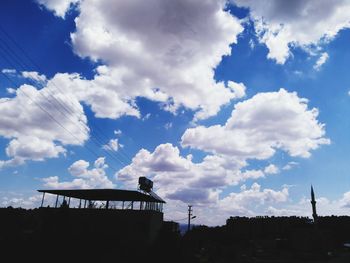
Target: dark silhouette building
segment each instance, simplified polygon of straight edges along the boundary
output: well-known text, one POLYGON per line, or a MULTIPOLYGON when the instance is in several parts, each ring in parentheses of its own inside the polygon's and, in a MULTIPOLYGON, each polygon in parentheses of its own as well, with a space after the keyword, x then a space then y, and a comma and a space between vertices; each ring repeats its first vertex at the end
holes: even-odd
POLYGON ((54 258, 62 261, 68 259, 82 261, 95 259, 99 261, 134 262, 150 262, 219 263, 239 262, 246 263, 313 263, 350 262, 350 216, 317 216, 314 190, 311 185, 311 199, 313 218, 292 216, 286 217, 265 216, 249 217, 229 217, 224 226, 210 227, 198 225, 181 235, 179 229, 179 224, 175 222, 164 222, 162 209, 165 202, 152 191, 153 182, 141 177, 138 191, 129 191, 113 189, 45 190, 39 190, 44 194, 40 209, 25 209, 8 207, 0 209, 0 254, 5 258, 15 262, 24 255, 27 259, 54 258), (52 207, 46 206, 49 200, 45 194, 53 194, 57 197, 51 199, 52 207))
POLYGON ((134 259, 148 259, 147 249, 155 243, 161 233, 163 234, 171 230, 168 225, 164 228, 163 215, 163 206, 166 202, 152 191, 153 182, 142 177, 139 182, 138 191, 114 189, 69 189, 39 190, 43 195, 40 207, 28 210, 20 208, 0 208, 0 246, 7 252, 16 247, 26 251, 30 254, 36 255, 58 255, 60 250, 64 256, 75 255, 81 258, 89 259, 89 255, 101 256, 105 259, 113 258, 123 260, 122 262, 130 262, 134 259), (134 253, 135 248, 139 253, 134 253))

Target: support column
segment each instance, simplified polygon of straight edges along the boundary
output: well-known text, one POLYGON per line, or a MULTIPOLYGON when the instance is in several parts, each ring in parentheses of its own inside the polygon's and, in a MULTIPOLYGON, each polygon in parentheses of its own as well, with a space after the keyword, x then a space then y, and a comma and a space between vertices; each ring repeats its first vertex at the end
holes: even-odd
POLYGON ((55 208, 57 208, 58 203, 58 199, 59 195, 57 195, 55 204, 55 208))
POLYGON ((41 205, 42 208, 44 203, 45 192, 43 192, 42 200, 41 205))
POLYGON ((106 205, 106 209, 110 208, 109 207, 109 200, 107 200, 106 205))

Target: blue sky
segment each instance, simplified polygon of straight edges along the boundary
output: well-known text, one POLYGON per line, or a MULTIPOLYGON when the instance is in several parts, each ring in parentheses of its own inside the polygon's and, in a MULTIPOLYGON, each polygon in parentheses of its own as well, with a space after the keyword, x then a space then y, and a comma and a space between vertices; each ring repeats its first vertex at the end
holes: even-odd
POLYGON ((280 0, 270 0, 267 8, 258 1, 153 1, 148 2, 107 0, 96 2, 87 0, 11 1, 1 2, 0 15, 0 143, 1 147, 0 204, 27 207, 37 206, 40 198, 34 190, 42 188, 119 188, 136 189, 138 176, 147 176, 155 181, 156 191, 168 201, 165 219, 185 218, 187 204, 193 204, 199 222, 212 225, 221 224, 231 215, 311 215, 309 196, 310 184, 314 184, 320 214, 349 214, 350 184, 348 179, 350 142, 349 103, 349 41, 350 5, 339 2, 329 7, 327 3, 313 4, 309 1, 292 1, 287 8, 280 0))

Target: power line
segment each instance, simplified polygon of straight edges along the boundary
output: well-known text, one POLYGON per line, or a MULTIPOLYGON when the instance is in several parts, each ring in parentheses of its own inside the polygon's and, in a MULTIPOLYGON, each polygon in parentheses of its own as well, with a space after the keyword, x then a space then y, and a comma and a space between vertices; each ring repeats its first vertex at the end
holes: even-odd
MULTIPOLYGON (((40 73, 42 70, 38 64, 33 60, 17 42, 11 35, 6 32, 4 28, 0 25, 0 30, 24 55, 37 69, 40 73)), ((64 92, 55 83, 52 78, 51 82, 60 93, 61 94, 66 97, 68 102, 69 101, 73 109, 77 106, 70 100, 70 98, 66 96, 64 92)), ((61 106, 68 112, 72 109, 65 107, 65 104, 60 103, 58 98, 54 97, 52 98, 57 101, 58 101, 61 106)), ((96 127, 96 130, 106 138, 109 140, 107 136, 96 126, 94 128, 94 125, 90 124, 94 129, 93 129, 94 131, 96 127)), ((123 149, 120 149, 121 152, 124 153, 124 158, 126 157, 127 161, 131 161, 131 158, 125 153, 124 152, 123 149)), ((10 50, 13 53, 18 57, 16 54, 9 45, 7 45, 10 50)), ((21 59, 20 59, 20 61, 25 61, 21 59)), ((103 143, 100 144, 103 145, 103 143)), ((49 89, 48 92, 50 91, 49 89)), ((88 128, 90 131, 89 127, 88 128)))
MULTIPOLYGON (((47 98, 43 92, 39 92, 42 97, 43 97, 52 105, 64 116, 71 121, 76 125, 76 122, 74 121, 63 112, 59 109, 58 104, 68 113, 71 114, 73 109, 67 107, 64 103, 63 105, 62 102, 51 93, 49 89, 44 89, 57 104, 54 104, 51 100, 47 98)), ((18 63, 22 68, 24 72, 25 67, 28 67, 24 60, 21 59, 5 41, 2 46, 6 45, 6 51, 3 47, 3 52, 7 53, 7 55, 13 58, 14 56, 18 63), (20 62, 23 61, 23 65, 22 62, 20 62)), ((79 129, 84 128, 87 133, 91 132, 91 137, 94 143, 103 145, 102 139, 98 136, 96 136, 84 122, 80 122, 81 125, 78 126, 79 129)), ((0 30, 13 42, 32 63, 36 65, 36 64, 12 38, 6 33, 0 25, 0 30)), ((109 151, 102 147, 102 149, 106 152, 108 156, 124 165, 127 165, 120 158, 113 154, 109 151)), ((51 83, 62 93, 57 93, 65 96, 65 95, 52 80, 51 83)), ((70 102, 73 108, 77 106, 68 98, 67 101, 70 102)), ((14 64, 5 57, 6 60, 12 65, 14 64)), ((32 76, 29 76, 34 79, 35 78, 31 75, 31 71, 27 74, 32 76)), ((39 83, 35 83, 35 85, 39 83)), ((105 137, 105 135, 101 132, 105 137)), ((43 83, 38 82, 41 84, 43 83)))
MULTIPOLYGON (((22 89, 21 92, 33 103, 41 110, 49 116, 49 118, 53 120, 56 123, 63 129, 71 135, 78 143, 79 144, 81 143, 79 139, 63 125, 58 121, 43 107, 33 99, 32 99, 30 95, 22 89)), ((16 83, 5 74, 2 71, 1 73, 2 75, 12 83, 15 85, 17 85, 16 83)), ((86 145, 84 147, 94 155, 98 158, 100 157, 91 149, 86 145)), ((115 169, 113 166, 109 166, 116 172, 119 170, 115 169)))
MULTIPOLYGON (((81 132, 83 127, 86 130, 82 132, 86 132, 89 133, 90 131, 89 127, 83 122, 78 122, 83 126, 78 125, 74 119, 73 121, 69 114, 68 116, 63 112, 60 109, 56 104, 52 103, 52 101, 45 96, 42 92, 42 91, 46 89, 42 89, 38 92, 40 96, 41 96, 46 100, 58 111, 66 118, 77 127, 81 132)), ((111 154, 110 153, 109 151, 105 151, 108 156, 124 165, 126 164, 118 158, 111 154)), ((99 147, 100 147, 99 144, 103 145, 103 144, 99 138, 92 136, 91 137, 92 141, 99 147)), ((13 66, 14 66, 12 62, 6 57, 3 57, 13 66)), ((55 97, 52 95, 50 96, 56 101, 55 97)), ((7 77, 6 75, 7 79, 10 79, 7 77)), ((35 82, 33 86, 36 84, 35 82)), ((104 150, 106 149, 101 148, 104 150)))

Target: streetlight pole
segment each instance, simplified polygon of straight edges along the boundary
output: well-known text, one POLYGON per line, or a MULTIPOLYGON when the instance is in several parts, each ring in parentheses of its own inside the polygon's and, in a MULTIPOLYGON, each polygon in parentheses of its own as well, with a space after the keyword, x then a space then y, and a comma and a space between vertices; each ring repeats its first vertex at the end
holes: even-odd
POLYGON ((192 205, 188 205, 188 230, 186 231, 190 231, 190 223, 192 215, 192 205))

